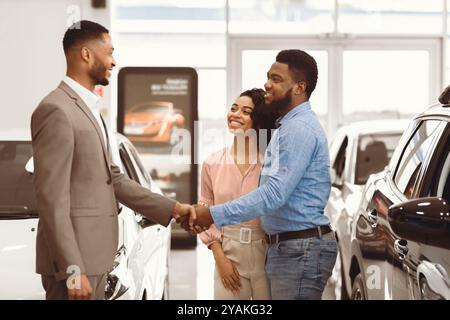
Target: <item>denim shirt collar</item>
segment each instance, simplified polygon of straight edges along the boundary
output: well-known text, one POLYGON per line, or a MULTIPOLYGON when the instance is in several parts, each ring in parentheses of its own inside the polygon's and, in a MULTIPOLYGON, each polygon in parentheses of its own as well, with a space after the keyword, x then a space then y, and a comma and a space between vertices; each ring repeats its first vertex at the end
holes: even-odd
POLYGON ((291 110, 285 115, 284 116, 277 119, 276 124, 277 122, 277 127, 281 126, 283 123, 293 118, 297 115, 307 111, 311 110, 311 105, 309 101, 305 101, 297 106, 291 110))

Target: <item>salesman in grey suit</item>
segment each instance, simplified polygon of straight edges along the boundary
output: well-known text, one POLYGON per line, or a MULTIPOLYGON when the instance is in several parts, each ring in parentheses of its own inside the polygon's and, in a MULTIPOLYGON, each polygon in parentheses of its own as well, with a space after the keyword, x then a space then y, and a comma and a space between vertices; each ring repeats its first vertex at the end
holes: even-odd
POLYGON ((112 163, 106 128, 97 107, 98 97, 93 91, 95 85, 108 85, 111 70, 115 65, 112 42, 107 29, 96 23, 84 20, 76 23, 67 30, 64 36, 63 45, 67 63, 67 73, 60 85, 43 99, 32 115, 31 124, 35 172, 34 182, 40 218, 38 228, 36 251, 36 270, 41 276, 47 299, 104 299, 106 273, 111 269, 118 242, 117 200, 160 224, 167 226, 172 218, 185 221, 189 218, 193 224, 196 211, 189 205, 179 203, 149 191, 120 173, 119 168, 112 163))

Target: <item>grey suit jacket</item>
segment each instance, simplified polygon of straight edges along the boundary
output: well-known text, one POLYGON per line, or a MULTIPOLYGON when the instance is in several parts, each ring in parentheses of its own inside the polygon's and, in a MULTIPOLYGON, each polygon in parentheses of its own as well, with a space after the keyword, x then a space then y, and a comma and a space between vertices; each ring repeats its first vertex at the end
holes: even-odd
POLYGON ((32 115, 31 124, 34 165, 34 184, 39 214, 39 220, 36 249, 36 272, 45 275, 53 275, 59 280, 69 277, 67 270, 69 266, 78 266, 81 272, 90 275, 98 275, 106 273, 111 269, 118 243, 118 224, 116 200, 144 215, 156 222, 165 226, 169 224, 175 201, 153 193, 121 174, 118 167, 111 162, 111 155, 103 139, 101 130, 92 113, 79 96, 66 83, 62 82, 57 88, 44 98, 32 115))

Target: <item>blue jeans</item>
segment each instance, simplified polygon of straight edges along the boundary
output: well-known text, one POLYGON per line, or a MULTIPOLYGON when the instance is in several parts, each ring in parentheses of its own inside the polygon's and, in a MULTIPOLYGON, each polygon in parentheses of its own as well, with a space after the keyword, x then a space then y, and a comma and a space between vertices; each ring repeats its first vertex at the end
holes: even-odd
POLYGON ((269 281, 272 299, 277 300, 320 300, 327 281, 331 275, 334 266, 336 261, 337 251, 337 244, 332 233, 323 236, 324 238, 315 237, 302 239, 294 239, 279 242, 270 246, 267 253, 265 268, 269 281))

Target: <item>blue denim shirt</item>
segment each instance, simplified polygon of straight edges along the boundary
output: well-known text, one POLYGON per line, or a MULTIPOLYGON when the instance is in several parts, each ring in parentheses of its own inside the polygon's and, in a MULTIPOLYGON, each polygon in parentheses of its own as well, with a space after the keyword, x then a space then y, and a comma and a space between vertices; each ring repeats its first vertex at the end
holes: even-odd
POLYGON ((276 234, 281 232, 301 230, 329 224, 329 218, 323 214, 331 189, 331 182, 329 172, 329 160, 328 145, 325 133, 320 124, 308 101, 299 105, 287 113, 280 121, 280 126, 274 133, 270 143, 266 150, 263 167, 260 179, 260 186, 252 192, 233 201, 211 207, 210 210, 215 224, 219 227, 224 225, 237 224, 260 216, 265 231, 269 234, 276 234))

